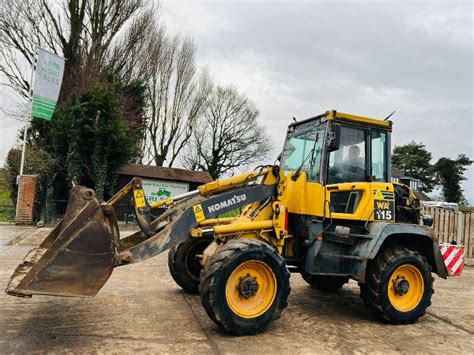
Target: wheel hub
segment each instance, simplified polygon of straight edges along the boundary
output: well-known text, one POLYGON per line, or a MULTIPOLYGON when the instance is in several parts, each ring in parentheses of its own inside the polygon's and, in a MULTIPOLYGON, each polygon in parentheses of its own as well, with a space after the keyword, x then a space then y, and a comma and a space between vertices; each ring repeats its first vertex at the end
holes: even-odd
POLYGON ((249 298, 253 296, 257 293, 259 286, 257 282, 255 277, 251 277, 248 273, 246 277, 240 278, 240 281, 237 287, 238 290, 240 295, 241 295, 245 298, 249 298))
POLYGON ((422 301, 425 291, 425 289, 423 277, 420 271, 415 265, 409 264, 402 264, 391 274, 387 287, 387 291, 389 300, 394 309, 400 312, 408 312, 412 311, 419 306, 422 301))
POLYGON ((271 267, 263 261, 257 260, 249 260, 242 263, 235 268, 229 277, 226 284, 226 297, 227 303, 232 311, 237 315, 243 318, 255 318, 263 314, 271 307, 275 300, 278 289, 277 279, 271 267))
POLYGON ((409 286, 410 286, 407 280, 403 277, 398 277, 394 282, 394 289, 395 293, 401 296, 407 294, 409 290, 409 286))

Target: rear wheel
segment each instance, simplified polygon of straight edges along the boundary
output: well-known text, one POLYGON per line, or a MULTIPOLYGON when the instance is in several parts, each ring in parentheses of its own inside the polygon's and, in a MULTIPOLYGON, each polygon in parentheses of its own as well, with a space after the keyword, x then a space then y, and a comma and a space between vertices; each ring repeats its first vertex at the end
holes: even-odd
POLYGON ((433 279, 430 267, 426 260, 417 252, 401 247, 390 247, 382 250, 370 264, 367 270, 365 284, 361 284, 361 295, 366 306, 379 318, 395 324, 405 324, 412 323, 425 314, 427 309, 431 304, 431 297, 433 293, 433 279))
POLYGON ((208 315, 219 325, 227 331, 237 335, 255 334, 262 331, 273 321, 279 318, 281 312, 287 305, 287 299, 290 292, 289 275, 284 260, 275 249, 265 243, 254 240, 236 239, 230 241, 215 255, 211 259, 201 274, 201 302, 208 315))
POLYGON ((199 257, 207 247, 213 240, 213 238, 192 238, 172 248, 171 249, 168 255, 168 265, 171 275, 177 284, 184 290, 189 293, 197 293, 199 289, 201 266, 199 257))
POLYGON ((312 288, 327 291, 335 291, 340 289, 349 281, 348 277, 331 276, 321 275, 312 275, 305 273, 301 273, 302 278, 309 284, 312 288))

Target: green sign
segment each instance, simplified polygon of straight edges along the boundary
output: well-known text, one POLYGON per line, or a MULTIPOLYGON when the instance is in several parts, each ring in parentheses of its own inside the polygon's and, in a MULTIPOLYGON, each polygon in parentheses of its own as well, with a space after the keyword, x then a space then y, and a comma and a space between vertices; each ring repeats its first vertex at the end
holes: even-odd
POLYGON ((34 81, 33 86, 32 109, 32 117, 50 120, 53 115, 60 90, 63 76, 64 66, 64 58, 40 48, 38 55, 34 81))
POLYGON ((155 192, 151 192, 151 196, 155 196, 159 199, 167 198, 171 196, 171 191, 167 190, 166 188, 162 187, 163 188, 159 188, 159 190, 155 192))
POLYGON ((146 199, 150 203, 156 202, 164 199, 188 192, 189 190, 189 184, 187 183, 171 181, 148 179, 142 179, 142 184, 145 194, 146 199))

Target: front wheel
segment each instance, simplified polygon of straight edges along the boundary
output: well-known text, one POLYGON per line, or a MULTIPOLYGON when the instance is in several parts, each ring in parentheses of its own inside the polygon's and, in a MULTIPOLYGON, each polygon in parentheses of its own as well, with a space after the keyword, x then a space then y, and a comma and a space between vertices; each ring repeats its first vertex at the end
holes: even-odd
POLYGON ((225 244, 219 252, 212 257, 201 274, 201 284, 200 291, 202 305, 212 320, 227 331, 236 335, 244 335, 255 334, 262 331, 273 321, 279 318, 281 312, 287 305, 287 299, 290 292, 289 275, 284 259, 278 253, 276 249, 260 241, 244 239, 234 239, 225 244))
POLYGON ((426 260, 418 252, 402 247, 390 247, 382 250, 368 266, 365 283, 361 285, 361 295, 365 304, 377 317, 394 324, 406 324, 413 323, 426 313, 426 309, 431 305, 431 297, 433 293, 433 280, 430 267, 426 260))

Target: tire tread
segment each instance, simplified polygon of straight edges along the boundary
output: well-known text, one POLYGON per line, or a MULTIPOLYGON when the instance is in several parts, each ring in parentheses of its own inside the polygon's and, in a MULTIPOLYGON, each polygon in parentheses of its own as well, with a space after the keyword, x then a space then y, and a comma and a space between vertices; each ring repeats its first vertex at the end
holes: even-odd
POLYGON ((361 289, 360 295, 366 307, 372 311, 376 317, 393 324, 410 324, 416 322, 417 319, 425 314, 427 309, 431 304, 431 300, 428 301, 424 308, 419 310, 418 314, 414 317, 410 319, 401 319, 390 316, 389 308, 391 308, 391 304, 385 305, 382 304, 380 294, 382 290, 382 276, 387 270, 391 264, 402 258, 407 257, 415 258, 426 266, 430 274, 431 286, 429 292, 434 293, 432 286, 434 279, 431 275, 431 268, 426 258, 422 256, 417 252, 400 246, 384 248, 368 266, 366 276, 366 283, 360 285, 361 289))
POLYGON ((271 320, 268 324, 280 318, 282 310, 288 306, 287 300, 291 290, 289 283, 290 274, 283 258, 275 249, 262 242, 250 239, 235 239, 226 243, 218 253, 211 258, 206 266, 201 273, 201 282, 200 286, 201 302, 203 307, 212 320, 227 331, 236 335, 253 335, 263 330, 259 327, 245 328, 235 328, 233 324, 226 319, 222 319, 216 311, 215 303, 218 301, 214 291, 215 287, 215 280, 217 273, 222 272, 227 262, 232 257, 237 253, 257 252, 268 253, 278 261, 278 265, 284 270, 284 275, 283 284, 288 286, 283 287, 282 301, 274 310, 271 320))

